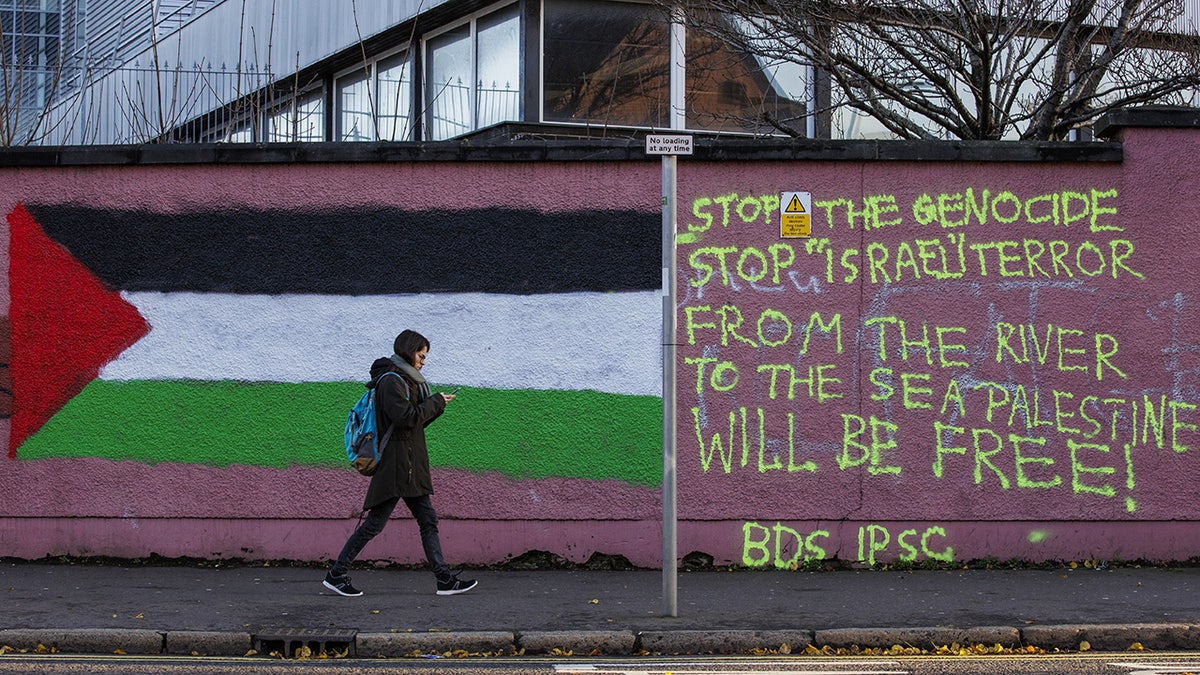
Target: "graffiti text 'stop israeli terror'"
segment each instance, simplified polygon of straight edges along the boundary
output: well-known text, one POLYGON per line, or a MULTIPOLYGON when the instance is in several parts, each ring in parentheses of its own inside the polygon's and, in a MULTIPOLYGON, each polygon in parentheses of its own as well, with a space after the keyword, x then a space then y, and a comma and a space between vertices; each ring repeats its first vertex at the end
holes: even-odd
POLYGON ((904 207, 895 195, 876 195, 857 200, 842 198, 815 201, 814 234, 826 230, 829 236, 813 236, 801 245, 779 240, 764 246, 739 246, 728 241, 729 234, 745 228, 775 228, 778 196, 740 196, 735 191, 718 197, 697 197, 691 208, 696 219, 686 225, 685 248, 694 288, 716 283, 736 291, 774 290, 794 284, 799 290, 810 288, 814 280, 829 283, 894 283, 920 281, 993 281, 1034 280, 1083 281, 1108 279, 1124 281, 1146 279, 1134 260, 1135 245, 1117 222, 1116 190, 1062 191, 1022 199, 1012 192, 968 189, 961 193, 921 194, 904 207), (878 240, 849 235, 848 229, 872 233, 878 240))

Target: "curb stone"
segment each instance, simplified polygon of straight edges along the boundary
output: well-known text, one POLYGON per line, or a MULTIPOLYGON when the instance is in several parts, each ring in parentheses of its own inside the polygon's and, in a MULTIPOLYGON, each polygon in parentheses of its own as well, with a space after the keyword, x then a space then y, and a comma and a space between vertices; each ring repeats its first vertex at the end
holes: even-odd
POLYGON ((780 630, 760 631, 738 630, 676 630, 672 631, 643 631, 639 633, 641 648, 652 653, 676 654, 731 653, 744 653, 759 649, 777 650, 784 644, 788 644, 795 654, 813 640, 813 632, 806 630, 780 630))
POLYGON ((576 655, 589 655, 593 652, 609 655, 629 655, 634 653, 638 638, 633 631, 595 631, 566 630, 562 631, 532 631, 517 634, 516 647, 525 649, 527 653, 545 654, 557 649, 571 652, 576 655))
POLYGON ((63 653, 84 653, 111 654, 119 650, 128 654, 161 654, 164 649, 164 632, 144 629, 8 629, 0 630, 0 645, 6 645, 19 649, 34 650, 40 644, 63 653))
POLYGON ((425 654, 439 654, 449 651, 461 650, 471 653, 499 652, 506 653, 513 649, 516 642, 513 632, 497 631, 464 631, 460 632, 409 632, 387 633, 358 633, 356 640, 356 655, 361 658, 394 658, 407 656, 415 651, 425 654))
MULTIPOLYGON (((462 650, 471 653, 510 654, 521 647, 531 654, 546 654, 558 648, 584 657, 594 651, 606 655, 631 655, 641 649, 654 654, 738 654, 761 649, 778 650, 786 643, 794 654, 801 654, 806 645, 837 648, 888 648, 898 644, 925 649, 950 644, 1000 644, 1007 647, 1029 645, 1044 649, 1077 650, 1085 640, 1095 652, 1127 652, 1133 643, 1139 642, 1148 650, 1172 650, 1200 651, 1200 625, 1157 623, 1113 625, 1099 624, 1062 624, 1019 628, 998 626, 961 629, 944 627, 908 628, 852 628, 811 631, 801 630, 537 631, 518 633, 501 631, 358 633, 353 654, 359 658, 403 658, 416 652, 433 657, 446 652, 462 650)), ((63 653, 90 654, 192 654, 215 656, 245 656, 253 645, 252 635, 241 632, 99 629, 0 629, 0 645, 22 650, 35 650, 40 644, 63 653)))
POLYGON ((1043 648, 1078 649, 1081 642, 1088 641, 1094 651, 1126 651, 1135 642, 1140 642, 1146 649, 1170 649, 1193 650, 1200 649, 1200 626, 1185 624, 1139 624, 1107 625, 1066 624, 1047 626, 1027 626, 1021 630, 1025 643, 1043 648))
POLYGON ((245 656, 254 646, 253 637, 248 633, 242 633, 211 631, 197 631, 184 630, 166 632, 163 652, 167 654, 197 654, 207 656, 245 656))
POLYGON ((815 647, 850 648, 856 645, 865 648, 889 648, 895 645, 910 646, 925 649, 957 643, 961 645, 970 644, 994 645, 998 643, 1006 647, 1015 647, 1021 645, 1021 633, 1017 628, 999 626, 964 629, 937 627, 890 628, 853 628, 818 630, 813 643, 815 647))

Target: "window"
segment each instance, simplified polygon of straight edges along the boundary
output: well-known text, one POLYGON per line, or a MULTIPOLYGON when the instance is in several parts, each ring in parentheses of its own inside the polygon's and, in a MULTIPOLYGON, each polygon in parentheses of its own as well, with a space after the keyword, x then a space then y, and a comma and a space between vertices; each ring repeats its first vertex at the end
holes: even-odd
POLYGON ((234 130, 230 132, 228 138, 224 139, 218 139, 218 142, 241 143, 250 143, 254 142, 254 130, 252 126, 248 124, 244 124, 234 127, 234 130))
POLYGON ((406 51, 374 62, 338 78, 336 86, 338 111, 335 138, 344 141, 411 140, 412 85, 410 60, 406 51))
POLYGON ((1 74, 9 105, 17 108, 16 113, 9 112, 10 123, 15 119, 21 127, 33 121, 39 111, 53 99, 61 77, 62 51, 61 19, 59 2, 55 0, 26 0, 22 1, 0 0, 0 47, 3 51, 4 70, 1 74))
MULTIPOLYGON (((739 53, 701 30, 688 30, 686 46, 686 124, 689 129, 778 133, 778 129, 766 120, 772 119, 793 129, 805 130, 812 69, 809 65, 766 56, 772 53, 787 52, 778 41, 762 36, 750 36, 762 45, 754 54, 739 53)), ((740 25, 739 30, 748 35, 752 27, 740 25)))
POLYGON ((543 121, 659 127, 669 126, 670 82, 669 51, 669 32, 662 16, 652 5, 608 0, 546 0, 544 10, 543 121))
POLYGON ((427 40, 426 49, 428 63, 426 84, 427 120, 426 136, 433 140, 442 140, 464 134, 486 125, 520 118, 520 42, 519 17, 516 4, 504 8, 452 28, 427 40))
POLYGON ((337 84, 339 114, 337 115, 338 126, 335 137, 339 141, 373 141, 376 137, 370 82, 372 68, 366 68, 338 79, 337 84))
POLYGON ((476 128, 480 128, 503 121, 519 119, 520 109, 519 80, 519 68, 520 36, 517 6, 513 5, 509 8, 482 18, 478 21, 477 56, 476 128))
POLYGON ((268 142, 317 142, 325 140, 324 128, 325 122, 322 90, 299 94, 290 104, 276 110, 269 120, 268 131, 268 142))
POLYGON ((8 68, 19 67, 45 69, 55 69, 60 62, 60 9, 58 0, 44 0, 17 2, 10 0, 0 0, 0 44, 4 50, 4 62, 8 68))
POLYGON ((407 51, 379 61, 377 65, 379 99, 376 105, 377 113, 377 127, 380 140, 396 141, 411 140, 412 132, 412 118, 413 90, 411 61, 407 51))
POLYGON ((472 26, 464 25, 430 40, 428 44, 429 62, 429 72, 427 84, 429 116, 427 136, 434 140, 447 139, 470 131, 473 112, 470 107, 471 55, 470 35, 472 26))

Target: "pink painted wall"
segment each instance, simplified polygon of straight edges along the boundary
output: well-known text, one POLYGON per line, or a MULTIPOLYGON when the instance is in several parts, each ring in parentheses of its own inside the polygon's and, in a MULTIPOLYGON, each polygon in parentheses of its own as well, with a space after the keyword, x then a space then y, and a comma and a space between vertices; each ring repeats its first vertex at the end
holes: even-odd
MULTIPOLYGON (((1190 497, 1200 476, 1197 397, 1198 285, 1193 273, 1200 182, 1190 164, 1200 148, 1200 129, 1135 129, 1125 131, 1123 162, 679 161, 679 551, 710 553, 718 563, 788 567, 816 558, 876 562, 993 558, 1185 560, 1200 554, 1200 509, 1190 497), (782 192, 810 193, 811 238, 781 237, 776 203, 782 192), (1000 199, 997 211, 962 225, 920 221, 940 201, 959 220, 968 187, 976 199, 1000 199), (1057 197, 1068 215, 1056 224, 1049 215, 1057 197), (796 372, 794 396, 787 393, 788 367, 796 372)), ((58 458, 0 461, 0 554, 34 559, 51 554, 328 560, 351 530, 365 483, 346 470, 296 466, 284 469, 58 458)), ((555 213, 580 209, 658 209, 657 162, 469 163, 88 167, 0 170, 0 205, 30 200, 186 212, 215 205, 357 207, 377 201, 424 208, 509 207, 555 213)), ((461 563, 493 563, 538 549, 580 562, 595 553, 622 555, 639 565, 661 565, 659 489, 615 480, 515 477, 442 468, 434 476, 447 556, 461 563)), ((415 525, 406 519, 371 544, 367 558, 419 562, 415 525)))
POLYGON ((1191 260, 1198 243, 1197 174, 1186 167, 1200 144, 1195 130, 1129 132, 1124 164, 1064 165, 829 163, 688 166, 682 170, 680 267, 685 270, 680 292, 680 514, 687 520, 740 520, 740 558, 745 564, 786 566, 814 558, 889 560, 1000 558, 1190 558, 1198 508, 1190 496, 1197 481, 1197 284, 1191 260), (786 191, 811 192, 813 231, 810 239, 781 238, 778 219, 758 213, 757 203, 786 191), (981 204, 985 191, 1001 205, 982 219, 965 208, 968 188, 981 204), (945 224, 930 216, 940 202, 950 207, 945 224))

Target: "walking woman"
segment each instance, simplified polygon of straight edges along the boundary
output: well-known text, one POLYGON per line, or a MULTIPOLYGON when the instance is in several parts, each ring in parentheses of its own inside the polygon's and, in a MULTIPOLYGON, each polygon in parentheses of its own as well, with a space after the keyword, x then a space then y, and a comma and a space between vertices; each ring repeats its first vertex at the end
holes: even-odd
POLYGON ((352 585, 348 573, 351 564, 370 540, 381 532, 401 499, 416 519, 426 559, 435 576, 438 595, 453 595, 471 590, 478 582, 451 573, 443 558, 438 531, 438 518, 431 501, 433 490, 424 429, 442 414, 454 395, 445 393, 431 394, 427 383, 419 371, 423 368, 430 346, 428 339, 413 330, 404 330, 395 339, 393 356, 378 359, 371 365, 369 386, 376 389, 377 424, 381 437, 389 427, 393 429, 386 445, 382 448, 377 470, 372 476, 362 509, 368 513, 346 542, 337 560, 323 581, 324 586, 343 596, 359 596, 363 593, 352 585), (397 373, 400 377, 382 377, 386 373, 397 373))

